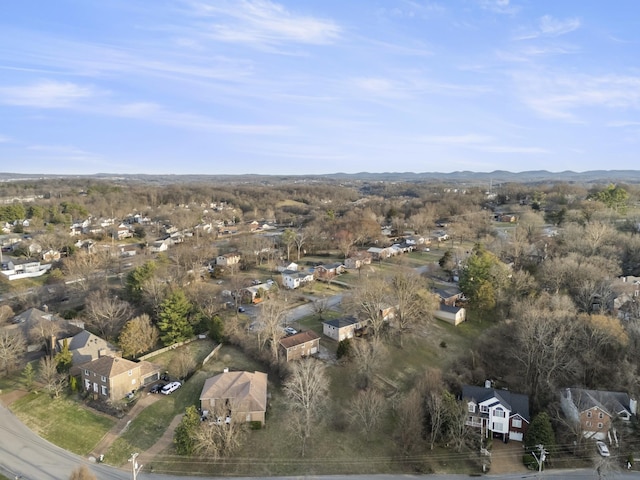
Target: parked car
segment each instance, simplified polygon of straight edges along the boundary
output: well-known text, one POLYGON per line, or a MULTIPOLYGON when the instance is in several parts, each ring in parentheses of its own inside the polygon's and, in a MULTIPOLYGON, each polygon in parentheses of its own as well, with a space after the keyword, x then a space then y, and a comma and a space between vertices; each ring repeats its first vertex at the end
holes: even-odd
POLYGON ((289 326, 284 328, 284 332, 288 335, 286 336, 294 335, 298 333, 298 331, 292 327, 289 326))
POLYGON ((609 457, 610 455, 609 449, 605 443, 601 441, 597 441, 596 444, 599 454, 603 457, 609 457))
POLYGON ((158 384, 154 384, 150 389, 150 393, 154 393, 155 394, 160 393, 160 392, 165 385, 164 383, 156 383, 158 384))
POLYGON ((247 311, 246 310, 244 307, 238 307, 238 311, 239 313, 243 313, 247 311))
POLYGON ((181 387, 181 383, 177 381, 175 381, 168 384, 163 387, 162 388, 160 392, 165 395, 169 395, 170 394, 176 390, 181 387))
POLYGON ((125 395, 126 400, 127 399, 130 400, 134 398, 135 394, 135 392, 133 391, 129 392, 125 395))

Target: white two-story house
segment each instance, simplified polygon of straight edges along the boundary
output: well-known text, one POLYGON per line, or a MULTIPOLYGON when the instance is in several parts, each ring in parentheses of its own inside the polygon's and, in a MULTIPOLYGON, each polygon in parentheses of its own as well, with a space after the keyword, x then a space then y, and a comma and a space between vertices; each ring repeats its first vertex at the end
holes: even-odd
POLYGON ((523 441, 524 434, 530 422, 529 411, 529 400, 527 395, 514 393, 507 390, 492 389, 489 380, 483 387, 464 385, 462 393, 463 401, 467 402, 468 414, 467 425, 482 429, 484 436, 501 438, 505 442, 509 440, 523 441))

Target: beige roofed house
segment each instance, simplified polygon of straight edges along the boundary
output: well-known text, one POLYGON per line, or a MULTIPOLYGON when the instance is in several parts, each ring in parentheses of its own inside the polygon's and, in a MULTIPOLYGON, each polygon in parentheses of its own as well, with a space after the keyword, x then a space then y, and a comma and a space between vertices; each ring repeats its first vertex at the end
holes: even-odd
POLYGON ((210 378, 205 381, 200 398, 202 411, 213 411, 222 404, 225 408, 234 409, 233 414, 248 421, 258 421, 264 424, 267 404, 267 374, 260 372, 253 373, 244 371, 232 372, 227 371, 210 378))
POLYGON ((134 362, 119 357, 105 356, 79 366, 81 374, 83 388, 87 391, 92 392, 95 398, 100 398, 104 400, 117 400, 122 398, 128 393, 134 391, 147 384, 159 379, 161 368, 146 361, 134 362))
POLYGON ((285 359, 287 362, 309 356, 318 353, 320 337, 314 331, 310 330, 285 337, 280 339, 279 344, 281 352, 285 355, 285 359))
MULTIPOLYGON (((103 356, 110 356, 115 357, 120 355, 117 349, 111 344, 105 340, 97 336, 92 334, 86 330, 83 330, 74 336, 57 340, 58 351, 61 351, 64 347, 65 340, 67 342, 69 350, 72 355, 72 365, 76 366, 94 360, 103 356)), ((72 371, 71 374, 76 374, 80 371, 72 371)))

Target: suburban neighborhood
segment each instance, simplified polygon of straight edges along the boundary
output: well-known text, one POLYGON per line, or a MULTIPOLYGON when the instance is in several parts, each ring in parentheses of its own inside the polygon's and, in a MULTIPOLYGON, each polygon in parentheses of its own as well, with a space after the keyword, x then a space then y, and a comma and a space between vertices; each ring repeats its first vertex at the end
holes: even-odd
POLYGON ((55 198, 6 196, 0 206, 2 251, 0 356, 3 375, 0 398, 23 422, 50 441, 95 462, 122 468, 136 451, 153 472, 190 472, 191 465, 206 458, 215 471, 230 475, 270 475, 273 466, 232 460, 259 456, 291 459, 287 474, 299 474, 311 464, 318 474, 335 471, 312 461, 337 441, 351 445, 339 457, 340 473, 433 471, 449 473, 494 473, 559 468, 604 468, 612 462, 635 469, 637 406, 636 357, 640 264, 636 251, 640 189, 625 185, 624 209, 607 196, 623 186, 577 187, 567 196, 565 184, 550 184, 544 205, 536 188, 523 183, 503 185, 499 202, 494 193, 480 188, 451 190, 436 183, 412 186, 427 199, 418 204, 400 193, 373 195, 365 182, 358 188, 318 184, 294 187, 309 203, 291 200, 285 183, 278 190, 248 183, 232 194, 219 185, 193 190, 171 185, 156 209, 141 202, 155 186, 69 181, 55 198), (95 203, 106 188, 126 189, 117 216, 102 217, 95 203), (239 207, 242 192, 276 196, 263 210, 239 207), (374 455, 393 454, 383 470, 363 460, 347 463, 370 448, 374 455), (572 220, 589 212, 589 222, 572 220), (458 458, 454 468, 441 458, 458 458), (72 431, 80 427, 86 434, 79 438, 72 431), (68 213, 58 214, 61 200, 68 213), (570 209, 559 217, 569 198, 570 209))

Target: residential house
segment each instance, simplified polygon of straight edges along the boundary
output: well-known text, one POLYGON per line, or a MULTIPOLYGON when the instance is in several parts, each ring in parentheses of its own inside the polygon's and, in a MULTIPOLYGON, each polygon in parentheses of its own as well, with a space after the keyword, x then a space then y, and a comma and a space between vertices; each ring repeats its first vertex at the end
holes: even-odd
POLYGON ((461 299, 463 295, 461 290, 457 287, 453 286, 454 287, 449 287, 434 289, 434 293, 439 297, 441 303, 450 306, 455 306, 456 302, 461 299))
POLYGON ((338 263, 325 264, 316 266, 313 273, 316 279, 328 281, 345 272, 344 264, 338 262, 338 263))
POLYGON ((14 263, 12 260, 2 263, 0 272, 7 277, 10 281, 41 276, 51 269, 52 264, 42 264, 38 261, 34 262, 14 263))
POLYGON ((117 248, 120 256, 123 257, 131 257, 137 255, 138 249, 139 249, 139 245, 135 244, 126 244, 124 245, 119 245, 117 248))
POLYGON ((585 437, 601 440, 607 439, 615 419, 620 419, 628 422, 637 410, 637 401, 631 398, 627 393, 584 389, 580 388, 566 388, 561 391, 560 399, 561 408, 565 416, 579 428, 585 437))
POLYGON ((222 406, 238 418, 242 418, 246 421, 256 421, 264 424, 267 405, 267 374, 260 372, 253 373, 244 371, 230 372, 226 370, 222 373, 207 379, 204 384, 200 397, 200 404, 202 411, 214 411, 222 406))
POLYGON ((281 273, 282 283, 285 288, 290 289, 295 289, 301 286, 314 280, 314 276, 312 272, 304 271, 292 271, 286 270, 281 273))
POLYGON ((113 401, 124 398, 127 393, 135 391, 142 387, 159 379, 161 368, 146 361, 134 362, 123 358, 111 356, 104 356, 79 366, 83 389, 93 394, 94 399, 109 400, 113 401))
POLYGON ((149 251, 152 253, 158 253, 163 252, 168 250, 169 246, 172 242, 171 243, 170 238, 165 238, 167 239, 162 239, 154 241, 149 247, 149 251))
POLYGON ((372 256, 370 252, 364 251, 357 251, 348 258, 346 259, 344 264, 346 269, 359 269, 366 265, 371 264, 372 256))
POLYGON ((60 260, 61 256, 61 255, 60 251, 52 249, 50 249, 45 251, 41 252, 40 257, 42 261, 50 263, 56 261, 60 260))
POLYGON ((291 271, 298 271, 299 267, 298 263, 286 261, 282 261, 277 264, 276 269, 278 272, 291 271))
POLYGON ((285 337, 281 338, 279 342, 280 351, 284 356, 287 362, 309 356, 315 354, 319 351, 319 346, 320 336, 313 331, 309 330, 285 337))
POLYGON ((223 266, 230 266, 235 265, 240 263, 241 257, 240 253, 236 252, 230 252, 225 254, 217 256, 216 259, 216 265, 223 266))
POLYGON ((258 303, 263 300, 266 293, 273 287, 274 283, 261 283, 261 284, 250 286, 243 289, 241 293, 243 303, 258 303))
POLYGON ((442 303, 439 305, 439 309, 434 312, 434 317, 441 320, 445 321, 455 326, 456 326, 466 320, 466 313, 465 309, 461 307, 451 306, 442 303))
POLYGON ((367 250, 367 252, 371 255, 373 260, 382 260, 388 258, 392 255, 392 251, 389 247, 381 248, 376 247, 372 247, 367 250))
MULTIPOLYGON (((76 367, 104 356, 109 356, 116 357, 120 356, 120 352, 111 344, 105 340, 85 330, 82 331, 71 337, 57 339, 58 352, 63 349, 66 340, 68 348, 72 355, 72 365, 76 367)), ((77 372, 71 371, 72 375, 81 373, 78 369, 77 372)))
POLYGON ((468 416, 466 424, 472 427, 479 428, 487 438, 496 437, 500 438, 504 441, 513 440, 522 442, 530 421, 529 410, 529 400, 527 395, 514 393, 508 390, 495 389, 491 387, 491 382, 487 381, 483 387, 464 385, 462 389, 462 399, 467 402, 468 416))
POLYGON ((323 322, 323 334, 328 337, 339 342, 346 339, 352 338, 356 336, 356 332, 363 329, 365 323, 360 321, 353 317, 343 317, 335 319, 329 320, 323 322))
POLYGON ((129 225, 122 223, 117 227, 117 228, 114 233, 114 237, 120 240, 133 237, 133 233, 129 225))

